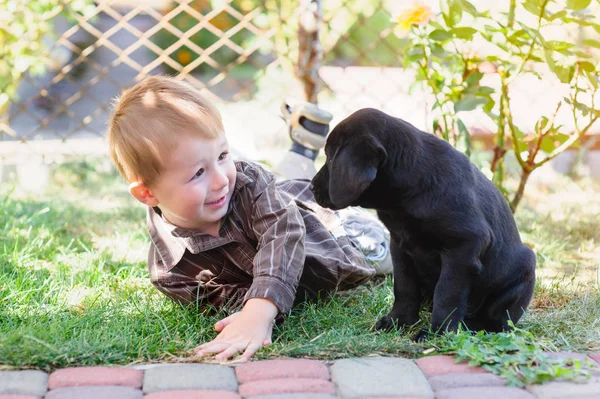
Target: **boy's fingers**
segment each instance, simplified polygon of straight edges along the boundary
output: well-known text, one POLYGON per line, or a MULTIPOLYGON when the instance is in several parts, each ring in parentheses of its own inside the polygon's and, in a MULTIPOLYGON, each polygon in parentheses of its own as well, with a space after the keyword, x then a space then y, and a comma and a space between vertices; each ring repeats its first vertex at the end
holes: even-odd
POLYGON ((226 360, 238 353, 239 351, 236 347, 232 346, 230 346, 217 355, 215 357, 216 360, 226 360))
POLYGON ((261 347, 261 345, 257 343, 253 342, 251 342, 246 349, 242 355, 241 358, 245 360, 249 360, 261 347))
POLYGON ((196 349, 196 356, 204 356, 215 353, 221 352, 232 346, 226 342, 211 342, 202 345, 196 349))
POLYGON ((272 344, 272 340, 270 339, 265 339, 263 342, 263 346, 267 346, 272 344))

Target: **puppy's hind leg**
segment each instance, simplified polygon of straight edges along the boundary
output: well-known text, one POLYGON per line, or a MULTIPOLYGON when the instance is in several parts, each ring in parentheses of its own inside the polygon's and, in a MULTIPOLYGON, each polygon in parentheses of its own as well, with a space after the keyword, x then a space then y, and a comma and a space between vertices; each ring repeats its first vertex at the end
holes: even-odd
POLYGON ((527 247, 524 246, 519 255, 519 263, 518 268, 519 276, 511 286, 498 295, 492 296, 487 298, 485 303, 478 315, 478 319, 483 325, 485 330, 489 332, 497 332, 509 330, 509 319, 515 325, 521 317, 528 306, 534 293, 535 287, 535 254, 527 247))

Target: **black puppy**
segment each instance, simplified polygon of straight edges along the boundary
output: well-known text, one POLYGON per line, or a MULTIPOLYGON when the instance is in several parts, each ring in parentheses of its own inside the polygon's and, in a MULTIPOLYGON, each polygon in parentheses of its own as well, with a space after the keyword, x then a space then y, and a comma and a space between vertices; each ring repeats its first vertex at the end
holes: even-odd
MULTIPOLYGON (((335 209, 358 205, 377 210, 378 216, 391 233, 391 250, 394 269, 394 303, 391 312, 376 323, 376 329, 413 325, 418 321, 421 303, 429 299, 433 303, 431 332, 455 331, 461 322, 471 330, 501 331, 507 329, 509 320, 516 323, 528 305, 534 292, 536 259, 532 250, 522 244, 513 216, 507 203, 497 188, 465 156, 443 140, 419 130, 407 122, 374 109, 361 109, 341 122, 330 133, 325 146, 326 163, 313 179, 311 188, 319 205, 335 209)), ((427 331, 422 331, 413 338, 420 340, 426 337, 427 331)))

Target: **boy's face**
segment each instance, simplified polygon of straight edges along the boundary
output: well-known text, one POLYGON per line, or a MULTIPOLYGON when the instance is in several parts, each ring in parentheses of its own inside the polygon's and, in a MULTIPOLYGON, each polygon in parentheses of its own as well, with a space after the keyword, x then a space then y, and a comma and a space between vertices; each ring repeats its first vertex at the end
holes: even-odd
POLYGON ((207 139, 184 134, 179 139, 176 148, 165 161, 165 170, 154 185, 149 189, 156 199, 165 219, 169 222, 179 227, 192 229, 209 233, 217 234, 221 219, 226 215, 236 180, 236 169, 232 158, 229 153, 229 147, 226 135, 222 133, 217 139, 207 139))

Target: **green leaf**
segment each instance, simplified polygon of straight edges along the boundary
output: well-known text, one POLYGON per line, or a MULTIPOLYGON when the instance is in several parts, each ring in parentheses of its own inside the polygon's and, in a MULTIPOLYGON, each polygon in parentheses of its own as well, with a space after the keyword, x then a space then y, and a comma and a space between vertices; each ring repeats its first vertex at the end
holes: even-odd
POLYGON ((475 17, 479 16, 479 14, 475 6, 472 4, 467 0, 457 0, 457 1, 464 11, 475 17))
POLYGON ((550 70, 550 71, 554 73, 556 68, 556 65, 552 55, 553 52, 551 50, 545 49, 544 52, 546 63, 547 63, 550 70))
POLYGON ((587 72, 594 72, 596 68, 591 62, 585 61, 580 61, 579 64, 580 69, 587 72))
POLYGON ((563 54, 570 55, 571 53, 569 50, 574 47, 573 44, 563 41, 553 40, 551 40, 546 42, 546 47, 552 50, 559 52, 563 54))
POLYGON ((578 102, 577 101, 574 105, 575 108, 581 112, 584 117, 585 117, 590 114, 591 110, 592 111, 590 107, 582 103, 578 102))
POLYGON ((571 82, 574 76, 575 72, 575 67, 573 66, 567 67, 563 67, 555 64, 555 68, 554 72, 558 79, 563 83, 567 84, 571 82))
POLYGON ((541 7, 537 0, 525 0, 522 4, 523 7, 528 11, 533 14, 537 16, 539 16, 541 12, 541 7))
POLYGON ((477 33, 477 30, 473 28, 469 27, 456 27, 451 29, 451 33, 456 37, 467 40, 472 40, 475 33, 477 33))
POLYGON ((469 96, 454 103, 454 108, 455 112, 466 111, 470 111, 474 110, 479 106, 486 104, 489 100, 486 98, 469 96))
POLYGON ((594 72, 590 72, 586 70, 582 71, 592 86, 597 90, 599 86, 600 82, 599 78, 598 77, 594 72))
POLYGON ((567 0, 567 7, 568 9, 577 10, 581 10, 586 8, 590 5, 591 1, 592 0, 567 0))
POLYGON ((454 0, 441 0, 440 5, 443 18, 446 24, 449 28, 453 27, 460 22, 462 18, 462 14, 463 10, 460 5, 458 1, 454 0))
POLYGON ((458 129, 459 134, 458 136, 458 140, 461 141, 461 138, 464 143, 465 147, 464 153, 469 157, 470 157, 471 153, 471 141, 470 134, 468 130, 463 122, 460 118, 457 118, 457 121, 456 121, 458 129))
POLYGON ((589 46, 594 47, 600 49, 600 41, 592 39, 586 39, 582 41, 582 44, 585 46, 589 46))
POLYGON ((567 15, 567 11, 566 10, 562 10, 558 12, 553 14, 549 14, 546 18, 548 21, 552 21, 556 19, 561 19, 567 15))
POLYGON ((424 46, 420 45, 416 45, 418 46, 411 47, 405 54, 405 61, 408 62, 413 63, 421 61, 425 55, 425 51, 424 46))
POLYGON ((448 55, 445 49, 440 44, 433 42, 430 46, 431 54, 439 58, 444 58, 448 55))
POLYGON ((527 32, 527 33, 535 42, 542 45, 543 46, 545 45, 545 41, 544 39, 539 32, 539 31, 533 29, 519 21, 516 22, 527 32))
POLYGON ((480 72, 476 71, 469 74, 466 80, 466 82, 469 87, 476 86, 482 78, 484 75, 480 72))
POLYGON ((541 150, 547 153, 551 153, 559 146, 570 138, 569 134, 557 133, 550 135, 543 138, 540 147, 541 150))
POLYGON ((452 38, 452 34, 446 30, 436 29, 429 34, 429 38, 432 40, 437 41, 445 41, 451 38, 452 38))

